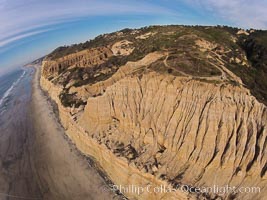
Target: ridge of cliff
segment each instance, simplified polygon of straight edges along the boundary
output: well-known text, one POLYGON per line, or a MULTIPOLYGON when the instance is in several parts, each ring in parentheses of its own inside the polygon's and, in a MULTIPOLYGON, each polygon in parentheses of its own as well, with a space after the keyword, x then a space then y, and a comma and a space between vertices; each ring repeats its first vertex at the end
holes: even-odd
POLYGON ((187 194, 178 190, 173 193, 152 195, 148 193, 137 196, 133 194, 126 194, 129 198, 162 199, 176 198, 181 199, 191 198, 214 199, 218 198, 229 199, 262 199, 267 192, 266 187, 267 174, 266 137, 267 132, 266 93, 267 84, 264 78, 267 72, 266 58, 267 54, 267 31, 243 30, 228 27, 152 26, 139 29, 126 29, 113 33, 101 35, 90 41, 68 47, 60 47, 46 57, 42 64, 41 85, 57 103, 61 122, 68 135, 82 152, 94 157, 116 185, 130 184, 143 185, 152 184, 156 186, 162 184, 177 188, 184 184, 193 188, 196 187, 216 185, 221 186, 229 185, 239 187, 261 187, 261 193, 253 194, 232 193, 228 194, 187 194))

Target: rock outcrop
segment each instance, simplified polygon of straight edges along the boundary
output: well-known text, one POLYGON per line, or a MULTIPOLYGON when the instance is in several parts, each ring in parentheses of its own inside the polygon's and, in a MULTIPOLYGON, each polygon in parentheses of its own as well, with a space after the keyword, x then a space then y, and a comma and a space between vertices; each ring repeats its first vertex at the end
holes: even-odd
POLYGON ((107 60, 112 54, 111 50, 108 48, 102 47, 104 48, 93 48, 88 50, 84 50, 76 53, 71 54, 55 60, 47 60, 43 62, 43 68, 42 75, 46 77, 47 78, 50 76, 58 75, 58 74, 71 66, 84 67, 89 67, 94 65, 101 64, 107 60))
MULTIPOLYGON (((42 70, 41 85, 57 103, 61 122, 67 134, 83 153, 93 156, 114 183, 118 185, 136 185, 144 188, 148 185, 155 187, 163 185, 173 188, 172 192, 149 193, 145 191, 141 194, 125 192, 125 195, 131 199, 246 199, 263 199, 267 194, 267 156, 266 152, 267 118, 267 107, 251 94, 251 90, 247 89, 241 77, 234 73, 228 65, 233 65, 230 61, 235 52, 239 52, 241 61, 248 65, 246 55, 240 47, 232 48, 215 40, 211 41, 204 37, 194 34, 180 34, 187 29, 183 27, 170 31, 171 27, 163 27, 169 35, 161 34, 165 37, 174 38, 178 46, 172 47, 166 47, 166 40, 159 49, 156 43, 150 52, 145 48, 141 57, 137 56, 144 41, 161 37, 158 30, 152 30, 128 31, 104 36, 105 40, 110 37, 110 44, 100 50, 94 48, 73 54, 67 55, 57 60, 47 60, 43 62, 42 70), (187 185, 193 188, 199 187, 230 186, 238 189, 234 192, 215 194, 211 192, 201 194, 197 192, 187 193, 181 191, 181 185, 187 185), (89 82, 84 78, 78 79, 69 75, 74 73, 77 68, 88 68, 88 71, 83 71, 82 78, 87 74, 89 82), (246 187, 259 187, 261 192, 242 193, 237 190, 246 187), (124 44, 131 45, 131 49, 118 54, 117 49, 125 40, 124 44), (61 84, 64 80, 70 82, 74 80, 73 84, 61 84), (69 104, 65 104, 63 97, 68 99, 69 104), (171 35, 178 31, 179 35, 171 35), (196 58, 198 65, 194 66, 196 58), (118 36, 118 40, 113 39, 118 36)), ((238 67, 249 68, 253 66, 238 66, 238 67)), ((229 41, 235 43, 230 36, 229 41)))

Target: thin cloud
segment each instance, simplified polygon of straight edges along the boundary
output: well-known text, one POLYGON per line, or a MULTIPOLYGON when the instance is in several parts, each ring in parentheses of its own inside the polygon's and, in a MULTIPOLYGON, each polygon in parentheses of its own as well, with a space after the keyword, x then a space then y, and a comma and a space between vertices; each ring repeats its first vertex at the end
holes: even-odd
POLYGON ((27 33, 18 35, 18 36, 11 37, 7 39, 0 41, 0 47, 2 47, 12 42, 14 42, 21 39, 29 37, 35 35, 50 31, 53 29, 47 29, 45 30, 34 31, 27 33))
POLYGON ((171 11, 165 8, 155 5, 148 4, 143 1, 110 1, 74 0, 66 0, 56 1, 48 0, 44 1, 34 0, 16 0, 10 1, 0 0, 0 46, 7 45, 11 42, 33 35, 24 32, 32 32, 32 34, 39 34, 39 31, 32 31, 34 27, 44 28, 49 25, 58 24, 76 19, 82 17, 121 14, 157 14, 170 13, 171 11))
POLYGON ((203 1, 199 0, 187 0, 191 7, 197 7, 201 11, 208 12, 214 16, 228 21, 237 26, 245 28, 250 28, 267 29, 267 11, 266 13, 267 5, 267 0, 257 0, 253 1, 249 0, 207 0, 203 1))

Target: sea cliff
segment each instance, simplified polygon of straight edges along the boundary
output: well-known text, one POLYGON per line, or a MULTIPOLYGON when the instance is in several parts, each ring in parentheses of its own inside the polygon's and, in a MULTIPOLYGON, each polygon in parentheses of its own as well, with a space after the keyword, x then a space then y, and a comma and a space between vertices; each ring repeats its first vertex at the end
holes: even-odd
POLYGON ((94 157, 103 170, 116 185, 126 186, 133 185, 145 188, 149 185, 154 188, 164 185, 177 190, 170 192, 151 192, 145 191, 141 194, 133 192, 125 192, 125 196, 131 199, 214 199, 218 198, 229 199, 263 199, 267 192, 266 187, 267 176, 266 135, 267 116, 264 93, 250 86, 253 74, 245 73, 240 76, 243 71, 254 70, 245 48, 245 42, 241 44, 249 35, 243 35, 234 29, 206 27, 165 26, 167 27, 151 27, 135 30, 128 30, 102 35, 84 44, 87 49, 75 52, 72 47, 55 51, 44 60, 42 66, 41 86, 57 104, 59 112, 59 118, 69 137, 84 154, 94 157), (233 192, 216 194, 209 192, 202 194, 195 192, 189 193, 181 191, 181 184, 193 187, 231 186, 236 188, 247 187, 261 187, 261 193, 237 193, 233 192))

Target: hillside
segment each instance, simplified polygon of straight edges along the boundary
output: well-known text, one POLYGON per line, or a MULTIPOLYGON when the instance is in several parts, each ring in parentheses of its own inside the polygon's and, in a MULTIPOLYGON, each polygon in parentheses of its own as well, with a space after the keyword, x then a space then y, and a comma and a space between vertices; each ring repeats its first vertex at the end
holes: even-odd
POLYGON ((229 185, 240 187, 249 186, 261 186, 261 193, 255 194, 232 193, 228 194, 189 194, 173 193, 152 195, 146 193, 139 196, 132 194, 125 194, 128 198, 149 199, 191 198, 214 199, 221 197, 225 199, 260 199, 267 194, 266 185, 267 158, 266 153, 267 115, 266 111, 267 91, 267 31, 251 30, 245 31, 241 29, 226 27, 176 26, 152 26, 139 29, 126 29, 113 33, 101 35, 87 42, 67 47, 59 47, 46 57, 42 63, 42 71, 41 84, 58 106, 60 120, 68 135, 82 152, 94 157, 114 183, 124 185, 134 184, 139 185, 151 184, 156 185, 165 184, 175 188, 185 184, 193 187, 208 186, 215 184, 220 186, 229 185))
POLYGON ((41 65, 43 60, 45 59, 45 55, 44 57, 39 58, 31 62, 24 65, 26 67, 32 67, 36 65, 41 65))

